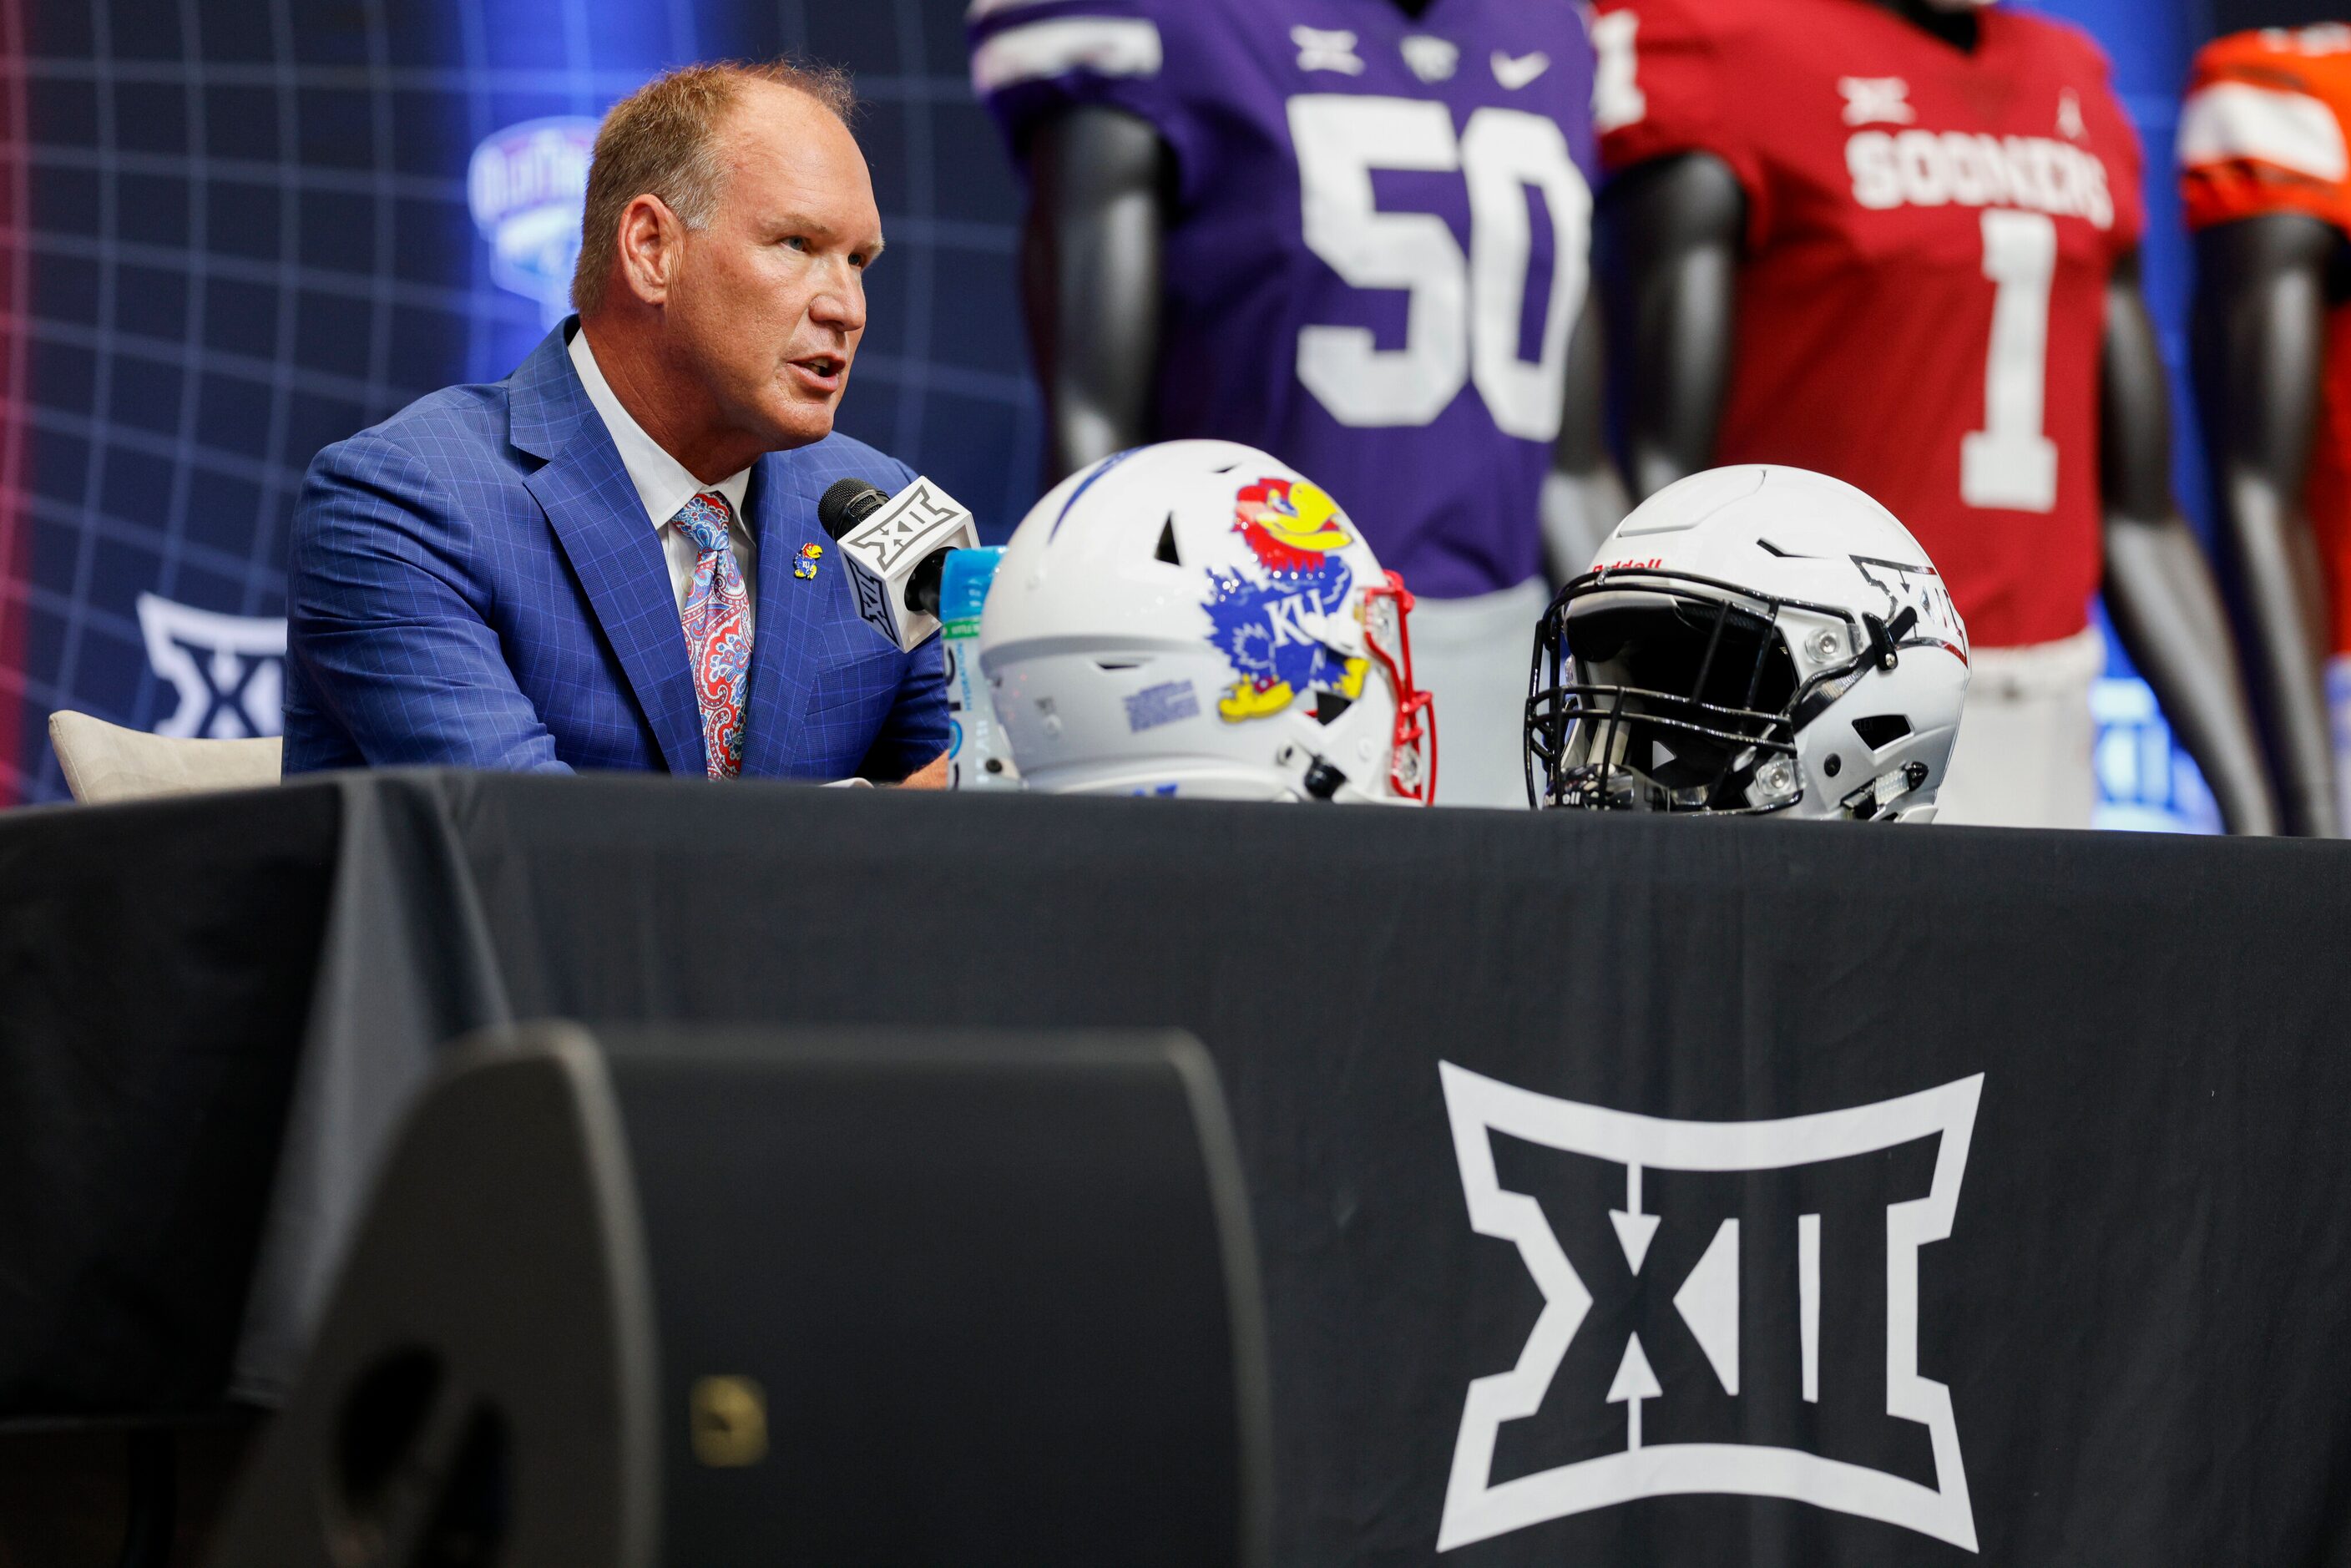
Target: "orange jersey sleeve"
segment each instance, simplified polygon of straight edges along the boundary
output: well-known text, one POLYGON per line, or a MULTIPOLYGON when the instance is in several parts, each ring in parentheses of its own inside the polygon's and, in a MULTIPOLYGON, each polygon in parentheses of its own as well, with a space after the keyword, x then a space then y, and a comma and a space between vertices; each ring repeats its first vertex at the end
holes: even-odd
POLYGON ((2351 28, 2336 25, 2295 30, 2266 29, 2227 37, 2206 47, 2197 57, 2178 133, 2183 201, 2191 229, 2279 212, 2303 213, 2351 233, 2351 28))

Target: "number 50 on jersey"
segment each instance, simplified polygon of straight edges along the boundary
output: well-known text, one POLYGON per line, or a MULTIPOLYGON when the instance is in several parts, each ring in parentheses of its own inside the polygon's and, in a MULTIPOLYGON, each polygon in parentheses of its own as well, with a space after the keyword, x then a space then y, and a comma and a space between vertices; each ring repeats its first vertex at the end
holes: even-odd
POLYGON ((1300 174, 1304 242, 1353 287, 1408 292, 1405 345, 1382 350, 1368 327, 1316 325, 1300 330, 1296 360, 1298 379, 1339 423, 1358 427, 1425 425, 1473 382, 1496 426, 1512 437, 1548 442, 1556 436, 1562 416, 1565 351, 1587 287, 1592 194, 1557 122, 1538 114, 1490 106, 1471 112, 1457 138, 1450 110, 1440 101, 1335 94, 1294 96, 1286 108, 1300 174), (1471 214, 1467 256, 1445 219, 1431 213, 1380 210, 1372 175, 1380 170, 1461 174, 1471 214), (1553 231, 1552 267, 1536 361, 1520 357, 1533 241, 1528 192, 1541 193, 1553 231))

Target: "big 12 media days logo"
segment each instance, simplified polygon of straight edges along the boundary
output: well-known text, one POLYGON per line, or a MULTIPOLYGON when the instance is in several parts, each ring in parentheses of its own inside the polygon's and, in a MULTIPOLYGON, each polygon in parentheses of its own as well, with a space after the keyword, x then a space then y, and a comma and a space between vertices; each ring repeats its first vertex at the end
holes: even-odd
MULTIPOLYGON (((1982 1083, 1981 1074, 1883 1103, 1782 1120, 1716 1123, 1655 1118, 1543 1095, 1442 1062, 1440 1078, 1472 1228, 1514 1244, 1544 1302, 1514 1366, 1470 1383, 1455 1446, 1437 1543, 1440 1552, 1546 1521, 1646 1498, 1708 1493, 1784 1499, 1909 1529, 1973 1552, 1977 1535, 1949 1389, 1919 1373, 1919 1249, 1950 1236, 1982 1083), (1795 1195, 1793 1222, 1741 1239, 1741 1197, 1718 1191, 1715 1209, 1687 1217, 1679 1229, 1712 1233, 1694 1261, 1679 1261, 1669 1321, 1661 1301, 1623 1341, 1581 1346, 1581 1397, 1624 1408, 1602 1451, 1494 1480, 1503 1427, 1542 1412, 1601 1289, 1612 1295, 1612 1322, 1670 1286, 1653 1242, 1675 1202, 1657 1203, 1657 1187, 1696 1196, 1710 1182, 1757 1186, 1776 1180, 1795 1195), (1623 1207, 1605 1197, 1607 1232, 1593 1216, 1562 1214, 1558 1229, 1541 1198, 1506 1186, 1497 1161, 1496 1136, 1593 1161, 1589 1178, 1622 1183, 1623 1207), (1823 1367, 1823 1215, 1806 1207, 1834 1210, 1828 1244, 1873 1258, 1883 1223, 1883 1415, 1877 1414, 1877 1365, 1853 1364, 1876 1344, 1874 1290, 1838 1292, 1829 1367, 1823 1367), (1879 1178, 1903 1154, 1923 1176, 1928 1139, 1937 1139, 1924 1196, 1884 1202, 1835 1191, 1844 1174, 1879 1178), (1882 1421, 1877 1439, 1837 1455, 1771 1438, 1818 1430, 1824 1370, 1840 1434, 1882 1421), (1772 1410, 1741 1407, 1743 1344, 1754 1359, 1801 1372, 1772 1410), (1741 1318, 1741 1277, 1794 1278, 1795 1313, 1741 1318), (1671 1322, 1678 1322, 1703 1357, 1685 1357, 1670 1395, 1651 1361, 1671 1322), (1913 1476, 1880 1468, 1884 1453, 1917 1448, 1913 1476), (1591 1250, 1582 1273, 1558 1237, 1565 1228, 1591 1250), (1660 1433, 1656 1416, 1681 1406, 1681 1434, 1660 1433), (1795 1256, 1743 1259, 1743 1249, 1784 1244, 1795 1256)), ((1875 1275, 1846 1267, 1830 1276, 1847 1286, 1875 1275)), ((1592 1432, 1596 1404, 1577 1417, 1592 1432)))
POLYGON ((469 210, 482 236, 490 246, 492 277, 498 286, 539 304, 542 326, 550 329, 568 315, 569 285, 580 248, 588 172, 600 120, 585 116, 556 116, 503 128, 479 142, 469 160, 466 181, 469 210))

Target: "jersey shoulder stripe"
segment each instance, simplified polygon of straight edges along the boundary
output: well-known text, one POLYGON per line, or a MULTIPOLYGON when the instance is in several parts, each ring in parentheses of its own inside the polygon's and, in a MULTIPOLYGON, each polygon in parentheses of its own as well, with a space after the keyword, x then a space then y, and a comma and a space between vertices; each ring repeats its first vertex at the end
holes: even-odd
POLYGON ((971 79, 975 90, 982 99, 1018 84, 1077 74, 1105 78, 1145 78, 1157 76, 1164 62, 1163 42, 1156 23, 1142 16, 1065 16, 1020 23, 994 32, 978 41, 971 54, 971 79))
POLYGON ((2176 148, 2188 220, 2195 229, 2271 213, 2299 212, 2351 230, 2351 139, 2345 127, 2351 115, 2351 29, 2329 28, 2241 34, 2214 42, 2199 54, 2181 115, 2176 148))
POLYGON ((2242 159, 2265 162, 2285 172, 2322 181, 2341 181, 2346 172, 2346 145, 2342 125, 2329 105, 2307 94, 2245 82, 2221 80, 2192 92, 2183 111, 2179 132, 2179 158, 2185 168, 2242 159))

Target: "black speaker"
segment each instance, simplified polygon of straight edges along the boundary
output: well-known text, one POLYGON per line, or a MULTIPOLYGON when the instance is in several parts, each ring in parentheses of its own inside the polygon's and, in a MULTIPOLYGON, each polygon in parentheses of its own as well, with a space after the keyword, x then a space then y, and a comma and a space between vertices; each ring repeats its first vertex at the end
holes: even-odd
POLYGON ((217 1568, 716 1568, 735 1564, 1268 1564, 1270 1433, 1261 1310, 1238 1163, 1210 1060, 1182 1034, 1014 1035, 914 1031, 689 1032, 538 1025, 467 1048, 405 1122, 294 1398, 268 1434, 214 1549, 217 1568))

